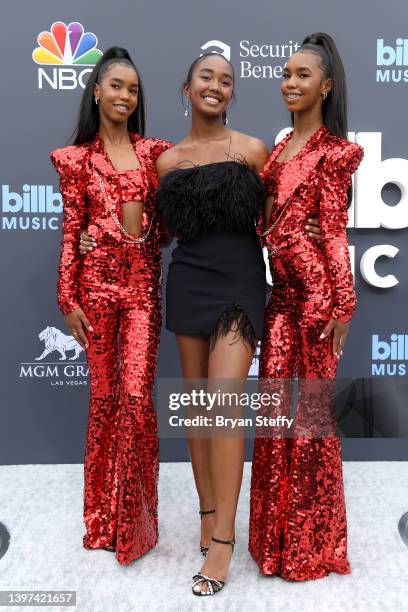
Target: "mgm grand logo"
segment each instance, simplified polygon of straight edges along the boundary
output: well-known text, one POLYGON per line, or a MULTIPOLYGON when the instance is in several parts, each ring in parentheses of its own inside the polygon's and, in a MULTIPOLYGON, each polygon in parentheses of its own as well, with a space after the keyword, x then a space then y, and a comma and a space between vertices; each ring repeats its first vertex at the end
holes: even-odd
POLYGON ((39 356, 34 358, 34 362, 21 362, 19 378, 40 379, 45 379, 52 386, 86 386, 88 383, 88 375, 89 371, 86 361, 80 361, 81 356, 83 349, 77 341, 71 336, 65 334, 55 327, 48 327, 42 330, 38 335, 39 340, 43 343, 43 350, 39 356))

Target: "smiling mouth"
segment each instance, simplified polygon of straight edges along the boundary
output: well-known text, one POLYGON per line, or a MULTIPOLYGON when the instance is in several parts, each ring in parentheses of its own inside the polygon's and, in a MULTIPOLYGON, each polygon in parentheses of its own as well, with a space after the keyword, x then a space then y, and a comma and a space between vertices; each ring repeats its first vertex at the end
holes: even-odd
POLYGON ((220 99, 214 96, 205 95, 207 96, 203 96, 204 100, 209 104, 213 106, 214 106, 220 103, 221 101, 220 99))
POLYGON ((302 95, 303 94, 287 93, 289 94, 285 94, 286 99, 289 101, 295 101, 299 99, 302 95))
POLYGON ((126 113, 129 111, 129 107, 127 105, 121 104, 115 104, 113 105, 115 109, 122 113, 126 113))

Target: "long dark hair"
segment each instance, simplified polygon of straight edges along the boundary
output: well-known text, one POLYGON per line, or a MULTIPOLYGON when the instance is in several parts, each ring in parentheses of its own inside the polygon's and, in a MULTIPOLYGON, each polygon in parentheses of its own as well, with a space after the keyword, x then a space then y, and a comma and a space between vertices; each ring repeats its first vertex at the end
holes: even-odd
MULTIPOLYGON (((218 55, 222 57, 229 65, 231 69, 233 77, 233 87, 235 83, 235 72, 233 67, 230 61, 223 55, 212 52, 206 52, 195 59, 190 66, 188 70, 187 75, 181 87, 181 99, 184 106, 184 87, 191 84, 192 76, 196 68, 201 61, 207 57, 218 55)), ((226 125, 227 114, 226 111, 223 111, 222 116, 222 120, 224 125, 226 125)), ((233 100, 235 97, 235 93, 233 88, 232 98, 233 100)))
MULTIPOLYGON (((320 32, 310 35, 305 38, 299 51, 311 51, 317 54, 320 58, 324 73, 324 79, 332 79, 332 87, 327 97, 323 102, 323 122, 332 133, 344 138, 348 138, 347 113, 347 93, 345 73, 343 64, 333 38, 328 34, 320 32)), ((353 190, 351 186, 347 190, 348 202, 349 207, 351 205, 353 190)))
POLYGON ((74 132, 73 139, 73 145, 79 145, 93 141, 99 129, 99 111, 94 99, 94 85, 100 83, 104 75, 110 66, 114 64, 120 64, 130 66, 136 71, 139 80, 138 95, 138 103, 136 108, 128 120, 128 131, 144 136, 145 130, 145 114, 143 89, 139 72, 136 67, 127 50, 120 47, 111 47, 104 53, 95 66, 88 80, 83 93, 80 105, 77 127, 74 132))
POLYGON ((333 134, 346 138, 348 133, 347 122, 347 91, 344 67, 335 43, 332 37, 325 33, 320 32, 309 35, 305 38, 299 50, 300 52, 311 51, 319 56, 324 73, 324 79, 332 79, 332 88, 323 104, 323 122, 333 134))

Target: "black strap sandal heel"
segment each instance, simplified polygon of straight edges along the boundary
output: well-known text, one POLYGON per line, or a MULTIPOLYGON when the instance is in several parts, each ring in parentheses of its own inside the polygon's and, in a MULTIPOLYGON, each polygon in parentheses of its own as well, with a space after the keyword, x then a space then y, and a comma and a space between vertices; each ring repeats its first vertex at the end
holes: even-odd
MULTIPOLYGON (((194 595, 199 596, 215 595, 217 593, 225 586, 225 581, 212 578, 201 573, 199 573, 193 576, 192 591, 194 595), (207 591, 196 591, 195 588, 196 587, 204 582, 208 583, 207 584, 207 591)), ((230 545, 232 546, 232 552, 234 551, 235 539, 228 541, 221 540, 216 538, 212 537, 212 541, 223 544, 230 545)))
MULTIPOLYGON (((213 510, 202 511, 204 510, 199 510, 200 518, 202 519, 203 516, 206 515, 215 513, 215 509, 211 509, 213 510)), ((202 546, 200 542, 200 548, 201 554, 206 557, 209 549, 209 547, 202 546)))

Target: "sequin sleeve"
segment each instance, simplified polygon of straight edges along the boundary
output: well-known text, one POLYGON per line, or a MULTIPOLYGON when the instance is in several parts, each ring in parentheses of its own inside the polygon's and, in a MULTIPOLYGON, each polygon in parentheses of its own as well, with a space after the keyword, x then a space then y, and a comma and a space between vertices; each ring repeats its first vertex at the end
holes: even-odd
POLYGON ((356 306, 356 298, 351 270, 346 229, 348 218, 348 189, 351 185, 351 178, 363 158, 363 150, 359 145, 348 143, 345 147, 338 147, 327 157, 321 169, 320 218, 322 233, 322 246, 325 254, 333 295, 333 308, 332 317, 343 322, 347 322, 351 319, 356 306))
POLYGON ((62 239, 58 272, 57 297, 58 305, 63 314, 67 314, 79 307, 77 296, 78 284, 78 275, 80 264, 80 258, 78 243, 80 232, 87 222, 87 208, 85 198, 86 176, 83 171, 84 155, 82 147, 71 146, 53 151, 50 156, 52 162, 60 175, 60 187, 63 203, 63 216, 62 239))
POLYGON ((157 138, 152 138, 151 141, 151 153, 154 163, 160 155, 162 153, 166 150, 172 147, 173 145, 171 142, 157 138))
MULTIPOLYGON (((153 163, 153 167, 151 175, 151 180, 155 195, 156 197, 156 191, 158 187, 159 183, 158 175, 156 170, 155 163, 158 157, 165 151, 173 146, 173 143, 159 138, 152 138, 150 141, 150 153, 153 163)), ((171 243, 171 233, 158 210, 157 209, 159 223, 158 236, 159 243, 162 247, 171 243)))
POLYGON ((150 156, 153 163, 153 168, 151 177, 153 185, 154 190, 157 190, 159 182, 157 173, 155 165, 157 158, 165 151, 174 145, 168 141, 156 138, 152 138, 150 141, 150 156))
POLYGON ((272 155, 271 155, 264 166, 262 170, 259 174, 259 176, 264 186, 266 195, 268 197, 273 194, 275 186, 273 178, 273 174, 271 171, 271 167, 274 162, 272 155))

